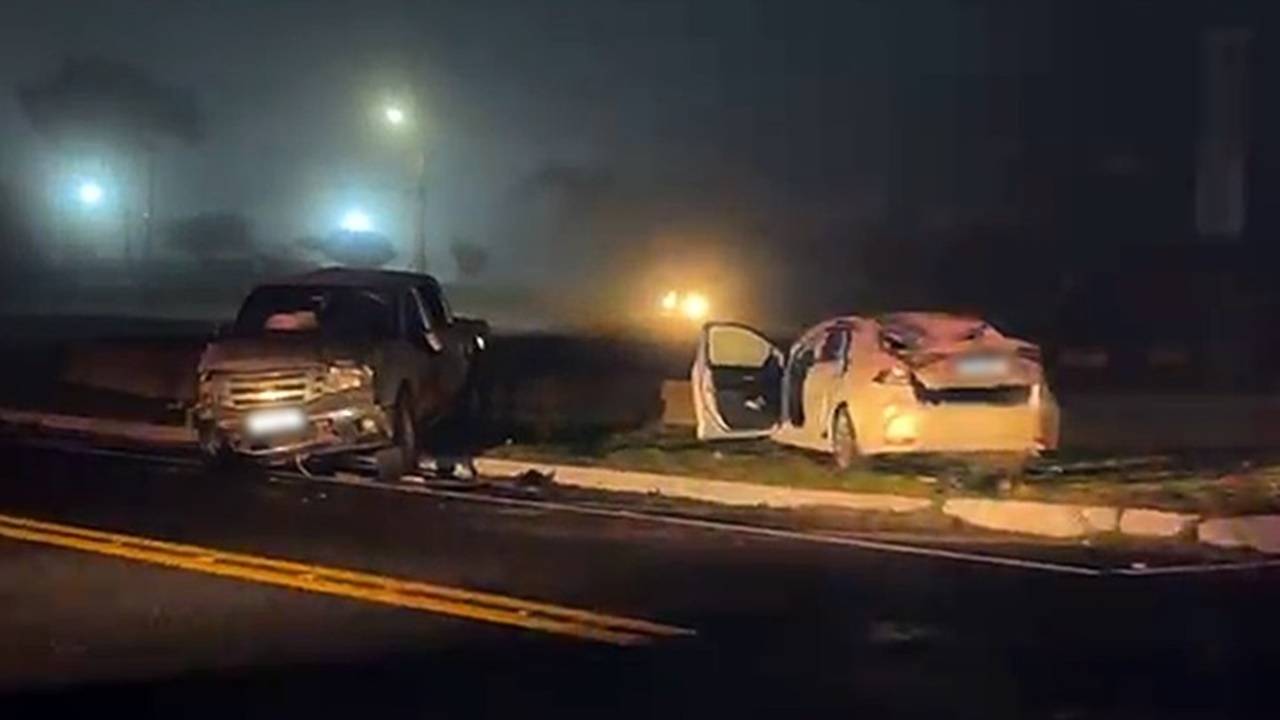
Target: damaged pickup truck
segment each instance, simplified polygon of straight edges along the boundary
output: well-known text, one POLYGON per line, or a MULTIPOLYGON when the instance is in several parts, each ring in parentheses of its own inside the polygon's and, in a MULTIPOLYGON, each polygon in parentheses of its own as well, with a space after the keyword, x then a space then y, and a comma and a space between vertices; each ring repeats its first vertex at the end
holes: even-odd
POLYGON ((415 468, 424 435, 439 423, 456 420, 472 406, 477 355, 485 346, 487 323, 454 317, 437 281, 425 274, 334 268, 317 271, 257 287, 244 302, 234 323, 205 348, 198 367, 198 393, 194 415, 203 453, 210 462, 235 455, 271 465, 350 453, 373 453, 380 479, 390 481, 415 468))
POLYGON ((785 356, 758 331, 735 323, 709 323, 704 327, 691 374, 698 437, 707 440, 766 436, 788 445, 829 452, 841 468, 848 467, 860 455, 918 452, 1008 452, 1030 455, 1057 448, 1059 411, 1044 375, 1038 346, 1005 336, 981 319, 938 313, 909 312, 872 317, 845 316, 825 321, 804 332, 785 356))

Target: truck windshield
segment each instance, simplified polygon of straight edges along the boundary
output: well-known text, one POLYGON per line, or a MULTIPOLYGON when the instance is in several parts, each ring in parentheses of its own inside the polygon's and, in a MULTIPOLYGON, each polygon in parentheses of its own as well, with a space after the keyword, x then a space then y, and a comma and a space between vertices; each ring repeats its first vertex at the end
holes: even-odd
POLYGON ((392 336, 395 324, 394 302, 390 295, 382 291, 364 288, 311 286, 271 286, 256 289, 243 304, 233 327, 233 335, 250 337, 271 334, 314 334, 353 339, 376 339, 392 336))

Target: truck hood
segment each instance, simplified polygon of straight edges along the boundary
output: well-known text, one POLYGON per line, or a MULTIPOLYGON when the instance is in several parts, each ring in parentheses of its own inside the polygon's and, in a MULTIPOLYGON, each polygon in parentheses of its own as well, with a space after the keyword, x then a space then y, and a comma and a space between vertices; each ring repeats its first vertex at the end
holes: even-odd
POLYGON ((356 343, 338 341, 312 335, 230 338, 221 339, 209 344, 202 354, 199 365, 200 371, 235 371, 248 372, 326 364, 340 361, 355 362, 367 362, 372 353, 369 346, 356 343))

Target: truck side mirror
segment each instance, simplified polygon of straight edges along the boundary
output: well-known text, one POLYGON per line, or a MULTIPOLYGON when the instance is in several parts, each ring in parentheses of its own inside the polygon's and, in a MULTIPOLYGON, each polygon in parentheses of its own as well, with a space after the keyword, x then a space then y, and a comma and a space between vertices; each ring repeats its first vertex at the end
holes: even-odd
POLYGON ((434 329, 428 329, 423 332, 422 337, 423 341, 429 350, 436 353, 441 352, 444 348, 443 343, 434 329))

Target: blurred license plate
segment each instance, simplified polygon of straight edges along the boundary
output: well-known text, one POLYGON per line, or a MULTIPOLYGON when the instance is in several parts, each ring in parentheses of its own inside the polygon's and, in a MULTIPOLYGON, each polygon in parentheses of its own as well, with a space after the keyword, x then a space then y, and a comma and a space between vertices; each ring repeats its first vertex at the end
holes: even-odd
POLYGON ((959 374, 966 376, 989 376, 1000 375, 1008 372, 1008 363, 1005 358, 997 357, 970 357, 959 360, 957 367, 959 374))
POLYGON ((259 436, 295 432, 305 427, 306 419, 301 409, 297 408, 271 408, 252 412, 245 418, 245 426, 250 434, 259 436))

